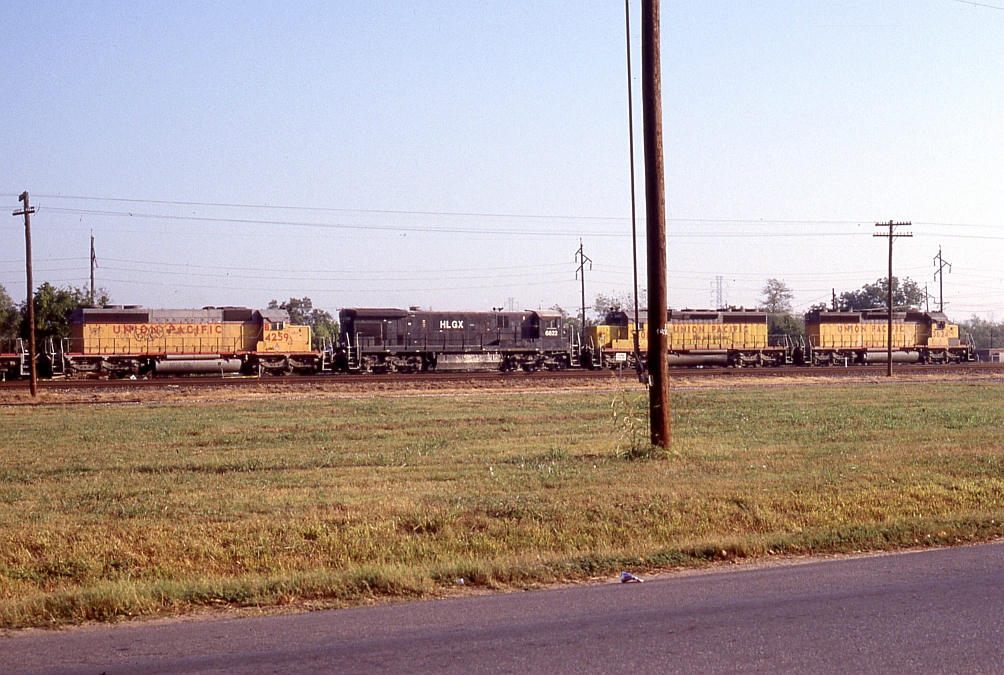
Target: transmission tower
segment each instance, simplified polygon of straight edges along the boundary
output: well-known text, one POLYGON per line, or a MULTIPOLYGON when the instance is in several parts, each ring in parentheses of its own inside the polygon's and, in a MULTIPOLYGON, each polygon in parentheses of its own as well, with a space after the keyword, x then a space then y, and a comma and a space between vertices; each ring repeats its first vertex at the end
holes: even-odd
POLYGON ((582 241, 580 238, 580 246, 575 255, 575 259, 579 264, 576 273, 576 278, 581 280, 581 337, 583 344, 585 340, 586 312, 584 278, 585 266, 588 262, 590 271, 592 268, 592 260, 584 254, 582 241))
POLYGON ((951 264, 943 259, 941 248, 939 245, 939 253, 934 258, 934 262, 938 268, 934 275, 934 279, 939 281, 939 311, 944 312, 943 283, 944 268, 948 267, 949 273, 951 273, 951 264))

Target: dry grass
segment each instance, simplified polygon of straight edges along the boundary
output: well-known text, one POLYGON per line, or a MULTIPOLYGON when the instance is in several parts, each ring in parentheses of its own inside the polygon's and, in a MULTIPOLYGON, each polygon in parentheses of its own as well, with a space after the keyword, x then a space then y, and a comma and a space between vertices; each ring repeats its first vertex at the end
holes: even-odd
POLYGON ((263 399, 0 409, 0 626, 12 628, 183 612, 211 606, 348 605, 375 598, 442 594, 458 577, 477 587, 514 588, 605 574, 623 567, 653 569, 726 557, 886 548, 986 539, 1000 534, 1004 507, 1004 387, 998 384, 900 383, 677 391, 674 395, 674 453, 664 459, 628 461, 611 405, 636 393, 490 394, 456 397, 263 399))

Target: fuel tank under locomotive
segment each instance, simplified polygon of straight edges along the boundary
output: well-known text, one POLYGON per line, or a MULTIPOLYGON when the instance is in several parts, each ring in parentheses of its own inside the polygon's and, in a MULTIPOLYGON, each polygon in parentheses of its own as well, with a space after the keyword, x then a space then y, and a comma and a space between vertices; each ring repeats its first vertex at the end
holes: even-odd
POLYGON ((163 359, 156 361, 154 365, 154 373, 158 375, 233 374, 239 373, 243 366, 243 361, 238 358, 225 358, 218 355, 207 355, 175 357, 168 355, 163 359))

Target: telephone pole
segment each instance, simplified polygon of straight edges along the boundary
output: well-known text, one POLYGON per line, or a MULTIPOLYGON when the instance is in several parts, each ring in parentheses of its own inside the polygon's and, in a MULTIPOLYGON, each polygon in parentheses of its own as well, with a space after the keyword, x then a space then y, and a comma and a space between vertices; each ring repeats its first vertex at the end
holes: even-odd
POLYGON ((19 197, 19 201, 23 203, 23 208, 13 212, 14 216, 23 215, 25 228, 26 254, 27 304, 29 331, 29 344, 30 394, 33 398, 37 398, 37 384, 34 305, 30 220, 30 215, 36 211, 29 203, 29 195, 26 190, 19 197))
POLYGON ((94 306, 95 294, 95 267, 97 266, 93 232, 91 232, 90 239, 90 304, 94 306))
POLYGON ((576 278, 581 279, 581 334, 580 341, 584 344, 585 340, 586 318, 585 312, 586 312, 584 280, 585 265, 588 261, 590 271, 592 268, 592 260, 584 254, 582 241, 580 238, 580 246, 575 256, 576 262, 578 262, 579 266, 576 272, 576 278))
POLYGON ((913 237, 912 233, 895 233, 895 227, 910 226, 911 222, 894 223, 891 219, 888 223, 876 223, 876 227, 888 227, 888 233, 874 233, 873 237, 887 237, 889 241, 888 262, 888 276, 887 280, 888 292, 888 323, 887 346, 887 376, 892 377, 892 354, 893 332, 893 242, 895 238, 906 237, 913 237))
POLYGON ((630 27, 630 15, 629 8, 630 0, 625 0, 626 41, 627 61, 628 126, 629 136, 629 160, 632 230, 633 277, 634 285, 634 324, 633 339, 636 374, 641 382, 646 382, 642 365, 639 337, 640 326, 639 315, 639 293, 637 247, 636 204, 635 170, 634 151, 633 114, 630 27))
POLYGON ((652 445, 669 449, 671 437, 668 374, 667 290, 664 167, 662 128, 660 44, 660 0, 642 0, 642 78, 646 205, 647 261, 649 314, 648 319, 650 434, 652 445))
POLYGON ((944 312, 943 287, 943 279, 944 269, 947 265, 949 273, 951 273, 951 264, 942 258, 942 253, 940 245, 939 247, 939 253, 934 257, 934 261, 938 266, 938 271, 935 272, 934 278, 939 281, 939 311, 944 312))

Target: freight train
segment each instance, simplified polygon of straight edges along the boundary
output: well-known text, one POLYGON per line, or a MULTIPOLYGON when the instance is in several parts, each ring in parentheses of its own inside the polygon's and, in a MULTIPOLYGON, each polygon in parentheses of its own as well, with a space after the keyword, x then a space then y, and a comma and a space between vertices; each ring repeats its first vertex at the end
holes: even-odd
MULTIPOLYGON (((90 374, 116 377, 213 374, 285 374, 427 372, 490 370, 502 371, 580 368, 644 368, 649 329, 643 312, 637 330, 628 312, 611 311, 600 325, 588 327, 581 338, 556 311, 476 312, 423 311, 417 308, 350 308, 340 311, 338 340, 315 340, 310 327, 290 324, 289 314, 283 309, 254 310, 244 307, 208 307, 201 309, 146 309, 135 305, 76 309, 70 315, 71 337, 45 350, 54 374, 90 374)), ((888 318, 886 310, 853 311, 818 310, 806 314, 806 336, 770 335, 767 313, 757 310, 731 308, 714 310, 668 310, 669 365, 683 367, 740 367, 858 365, 885 361, 888 318)), ((974 344, 943 313, 912 311, 893 312, 893 360, 912 363, 961 363, 975 360, 974 344)), ((5 376, 24 371, 23 341, 0 357, 5 376)))
POLYGON ((147 309, 135 305, 77 309, 70 313, 71 336, 47 351, 55 374, 92 374, 119 377, 162 375, 229 374, 310 374, 332 372, 366 373, 477 370, 560 370, 577 364, 577 348, 560 313, 545 311, 499 312, 437 312, 378 308, 342 309, 339 341, 314 341, 310 326, 291 325, 286 309, 253 310, 245 307, 208 307, 201 309, 147 309))

